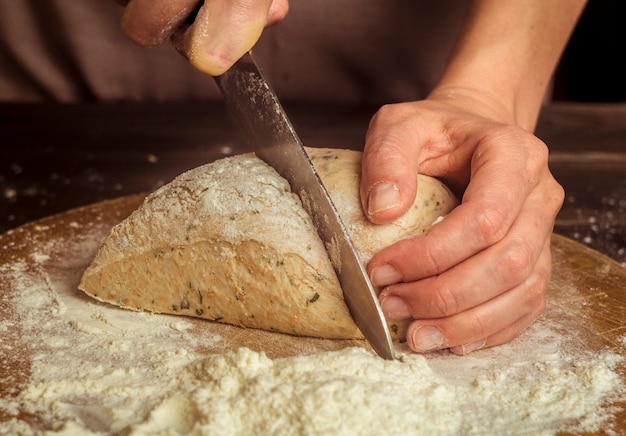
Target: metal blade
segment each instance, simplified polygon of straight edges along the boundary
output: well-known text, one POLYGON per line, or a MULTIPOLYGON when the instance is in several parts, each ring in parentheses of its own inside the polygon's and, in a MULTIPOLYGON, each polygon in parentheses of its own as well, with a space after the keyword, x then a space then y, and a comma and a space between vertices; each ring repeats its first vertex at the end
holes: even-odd
POLYGON ((376 294, 343 223, 319 176, 278 99, 249 52, 224 74, 215 78, 233 115, 251 140, 257 155, 271 166, 290 183, 293 192, 299 196, 305 209, 309 213, 321 239, 324 243, 343 290, 345 300, 355 322, 374 350, 384 359, 394 359, 392 340, 376 294))

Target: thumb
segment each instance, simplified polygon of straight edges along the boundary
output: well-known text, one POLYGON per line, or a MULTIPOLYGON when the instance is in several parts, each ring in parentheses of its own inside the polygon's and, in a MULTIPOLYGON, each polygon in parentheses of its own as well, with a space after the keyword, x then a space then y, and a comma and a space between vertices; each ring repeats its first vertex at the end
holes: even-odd
POLYGON ((363 156, 360 189, 360 193, 363 209, 368 219, 375 224, 382 224, 392 221, 402 215, 413 204, 417 190, 418 156, 417 138, 410 138, 410 133, 413 129, 406 130, 405 123, 399 122, 394 106, 384 106, 373 117, 367 132, 363 156))
MULTIPOLYGON (((267 22, 273 0, 246 0, 242 1, 222 0, 207 0, 198 12, 193 24, 174 35, 173 42, 178 51, 185 55, 192 64, 199 70, 214 76, 222 74, 227 70, 242 56, 256 44, 267 22)), ((276 11, 273 10, 270 19, 275 20, 276 11)))

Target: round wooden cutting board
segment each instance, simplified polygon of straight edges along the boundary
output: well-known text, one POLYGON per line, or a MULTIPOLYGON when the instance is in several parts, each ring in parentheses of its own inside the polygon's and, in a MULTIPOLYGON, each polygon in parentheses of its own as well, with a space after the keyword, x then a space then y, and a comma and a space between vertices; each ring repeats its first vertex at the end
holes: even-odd
MULTIPOLYGON (((539 322, 548 324, 578 347, 591 352, 611 351, 626 356, 624 345, 626 336, 626 268, 599 253, 558 235, 552 235, 553 273, 548 289, 548 305, 546 313, 539 322)), ((46 273, 52 281, 61 281, 72 287, 77 286, 81 275, 112 226, 128 216, 143 201, 144 195, 135 195, 95 204, 56 215, 25 225, 0 236, 0 266, 21 263, 25 273, 41 274, 42 263, 36 261, 37 257, 45 256, 53 261, 42 264, 51 268, 46 273), (64 246, 70 242, 75 245, 84 243, 88 248, 81 250, 64 250, 64 246)), ((200 336, 207 334, 217 334, 226 339, 218 343, 207 344, 202 351, 210 353, 230 351, 244 346, 256 351, 263 351, 272 358, 311 353, 326 350, 335 350, 350 346, 369 347, 365 341, 339 341, 304 338, 235 327, 199 320, 191 319, 194 328, 188 333, 200 336)), ((28 381, 31 358, 28 348, 20 345, 21 332, 19 328, 1 330, 3 348, 13 350, 0 354, 0 399, 16 395, 22 385, 28 381)), ((6 269, 0 269, 0 321, 19 326, 19 319, 14 306, 15 294, 19 288, 15 282, 15 277, 6 274, 6 269)), ((607 406, 615 407, 614 422, 616 429, 626 431, 626 407, 622 401, 607 406)), ((626 384, 626 368, 622 362, 617 370, 626 384)), ((20 419, 36 423, 39 417, 22 415, 20 419)), ((0 423, 8 418, 0 410, 0 423)))

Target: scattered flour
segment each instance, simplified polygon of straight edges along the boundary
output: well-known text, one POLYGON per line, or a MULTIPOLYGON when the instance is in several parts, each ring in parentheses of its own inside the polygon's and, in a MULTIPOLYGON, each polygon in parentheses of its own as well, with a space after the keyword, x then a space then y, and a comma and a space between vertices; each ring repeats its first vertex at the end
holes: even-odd
MULTIPOLYGON (((222 354, 208 354, 198 351, 203 343, 222 340, 218 335, 200 338, 190 333, 191 323, 183 318, 125 311, 94 302, 75 289, 81 271, 70 277, 54 274, 55 267, 45 247, 28 261, 22 260, 0 266, 0 275, 13 284, 13 304, 18 315, 17 321, 0 321, 0 332, 21 329, 20 347, 26 347, 32 360, 29 378, 14 394, 0 399, 0 414, 9 420, 0 424, 0 434, 120 434, 130 435, 227 434, 304 435, 459 434, 554 434, 560 431, 610 431, 611 403, 624 390, 617 370, 622 358, 610 351, 594 354, 574 348, 551 323, 537 322, 513 343, 461 357, 444 352, 425 356, 401 352, 399 361, 384 361, 361 347, 296 357, 272 359, 246 348, 222 354), (37 416, 37 420, 23 420, 25 416, 37 416)), ((10 353, 12 345, 3 341, 0 334, 0 353, 10 353)), ((88 241, 77 241, 74 248, 85 245, 88 241)))

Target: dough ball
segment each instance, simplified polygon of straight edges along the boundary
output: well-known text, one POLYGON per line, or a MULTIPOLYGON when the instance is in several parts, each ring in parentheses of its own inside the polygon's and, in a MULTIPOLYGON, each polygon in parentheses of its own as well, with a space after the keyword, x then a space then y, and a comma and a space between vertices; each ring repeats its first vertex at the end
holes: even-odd
MULTIPOLYGON (((288 182, 252 153, 218 160, 188 171, 148 196, 140 207, 114 228, 83 275, 79 288, 96 299, 129 309, 190 316, 246 327, 312 337, 345 339, 362 337, 345 304, 340 286, 324 247, 298 197, 291 192, 288 182)), ((418 196, 406 215, 387 225, 372 225, 363 215, 359 198, 361 152, 346 150, 308 148, 308 152, 352 237, 355 246, 364 265, 379 250, 399 240, 426 232, 438 218, 446 215, 458 202, 452 193, 437 179, 418 175, 418 196)), ((394 339, 402 340, 407 326, 396 323, 390 326, 394 339)))

